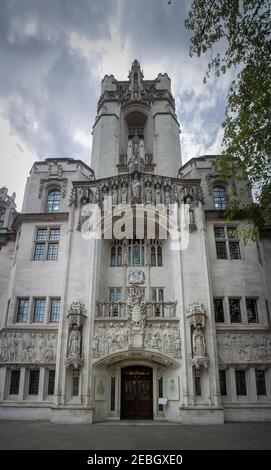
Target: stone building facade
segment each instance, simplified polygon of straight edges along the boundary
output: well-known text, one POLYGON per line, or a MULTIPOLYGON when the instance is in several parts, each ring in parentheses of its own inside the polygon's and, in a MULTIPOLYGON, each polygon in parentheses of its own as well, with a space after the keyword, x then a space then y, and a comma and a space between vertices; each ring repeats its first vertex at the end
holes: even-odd
POLYGON ((15 196, 9 197, 6 188, 0 189, 0 306, 0 418, 49 419, 55 422, 89 423, 106 420, 137 419, 169 420, 184 424, 202 424, 271 419, 271 333, 270 329, 271 255, 270 231, 266 228, 257 241, 244 245, 237 234, 241 220, 226 221, 225 214, 227 196, 238 193, 244 202, 250 195, 244 196, 237 181, 221 181, 212 168, 215 155, 193 158, 182 166, 178 124, 169 76, 160 73, 155 80, 145 80, 138 61, 134 60, 127 81, 118 81, 112 75, 104 77, 93 130, 92 169, 81 161, 70 158, 46 159, 33 164, 26 186, 22 212, 16 213, 15 196), (169 221, 175 221, 175 231, 169 230, 169 221), (151 236, 148 231, 149 219, 153 222, 151 236))

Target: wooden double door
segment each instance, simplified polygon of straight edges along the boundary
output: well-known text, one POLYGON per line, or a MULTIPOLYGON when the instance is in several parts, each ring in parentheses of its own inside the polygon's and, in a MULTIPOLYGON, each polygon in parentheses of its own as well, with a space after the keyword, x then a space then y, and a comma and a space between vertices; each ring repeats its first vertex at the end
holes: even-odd
POLYGON ((153 419, 153 390, 152 386, 153 380, 152 368, 141 366, 130 366, 122 369, 121 378, 121 419, 153 419))

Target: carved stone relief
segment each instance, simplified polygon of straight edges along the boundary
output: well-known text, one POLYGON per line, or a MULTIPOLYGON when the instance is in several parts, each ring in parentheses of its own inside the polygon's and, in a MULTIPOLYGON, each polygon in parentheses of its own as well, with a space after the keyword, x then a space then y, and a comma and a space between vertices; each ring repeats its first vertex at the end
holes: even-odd
POLYGON ((48 364, 55 363, 56 359, 57 332, 24 332, 20 331, 12 332, 4 330, 1 334, 0 339, 0 363, 13 363, 48 364))
POLYGON ((205 331, 204 331, 206 323, 207 313, 204 305, 196 302, 189 306, 187 313, 187 318, 191 326, 192 352, 192 368, 198 370, 202 368, 207 368, 209 361, 206 348, 205 335, 205 331))
POLYGON ((93 356, 97 358, 127 349, 139 348, 156 351, 177 358, 181 358, 181 342, 179 330, 176 324, 149 322, 145 324, 145 321, 141 322, 135 322, 124 320, 123 322, 113 323, 98 321, 95 325, 95 331, 93 339, 93 356))
POLYGON ((241 363, 271 361, 271 334, 258 333, 252 332, 254 333, 228 333, 218 334, 217 337, 219 361, 223 363, 241 363))
POLYGON ((79 301, 72 303, 69 308, 67 316, 69 320, 69 327, 67 349, 65 360, 66 366, 72 366, 78 368, 83 365, 82 344, 82 336, 83 326, 85 322, 86 318, 86 310, 84 304, 79 301))

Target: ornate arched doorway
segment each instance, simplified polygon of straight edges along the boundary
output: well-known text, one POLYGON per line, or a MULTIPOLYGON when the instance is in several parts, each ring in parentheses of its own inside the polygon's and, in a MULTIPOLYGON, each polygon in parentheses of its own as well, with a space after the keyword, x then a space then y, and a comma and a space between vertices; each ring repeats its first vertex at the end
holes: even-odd
POLYGON ((130 366, 122 368, 121 373, 121 419, 153 419, 153 370, 149 367, 138 365, 140 366, 130 366))

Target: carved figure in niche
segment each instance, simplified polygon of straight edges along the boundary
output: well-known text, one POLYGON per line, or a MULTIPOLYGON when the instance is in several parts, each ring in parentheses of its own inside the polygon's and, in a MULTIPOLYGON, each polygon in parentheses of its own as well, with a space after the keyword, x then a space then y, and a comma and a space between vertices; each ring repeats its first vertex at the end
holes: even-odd
POLYGON ((93 339, 92 350, 93 348, 93 353, 94 357, 98 357, 99 351, 99 340, 98 335, 94 335, 93 339))
POLYGON ((122 204, 126 204, 127 202, 127 189, 125 183, 122 185, 121 194, 121 200, 122 204))
POLYGON ((165 192, 165 204, 167 208, 168 208, 171 202, 170 190, 168 186, 167 185, 165 192))
POLYGON ((94 203, 99 203, 100 199, 100 193, 98 185, 95 189, 94 196, 94 203))
POLYGON ((68 355, 71 356, 75 356, 80 355, 81 339, 81 334, 78 328, 74 325, 71 330, 70 332, 68 344, 68 355))
POLYGON ((174 185, 173 190, 173 201, 174 203, 178 203, 179 199, 178 190, 177 185, 174 185))
POLYGON ((162 200, 161 199, 161 191, 159 183, 156 188, 155 195, 155 202, 157 206, 161 204, 162 200))
POLYGON ((16 334, 14 334, 14 337, 12 343, 11 341, 10 350, 10 360, 11 362, 15 362, 17 361, 18 349, 18 345, 19 343, 16 337, 16 334))
POLYGON ((132 140, 133 144, 133 155, 135 156, 139 156, 140 146, 140 140, 138 136, 134 136, 132 140))
POLYGON ((118 203, 118 192, 115 184, 114 183, 112 190, 112 203, 113 205, 117 205, 118 203))
POLYGON ((180 336, 177 332, 176 334, 174 344, 174 353, 175 357, 181 357, 181 341, 180 336))
POLYGON ((149 181, 146 186, 145 193, 145 200, 146 204, 151 204, 152 202, 152 190, 150 186, 150 185, 149 181))
POLYGON ((197 325, 193 333, 192 339, 193 349, 193 356, 201 356, 201 357, 206 355, 206 351, 204 335, 200 326, 201 325, 197 325))
POLYGON ((141 194, 141 182, 139 181, 137 173, 136 173, 134 178, 133 185, 133 196, 138 199, 140 198, 141 194))

